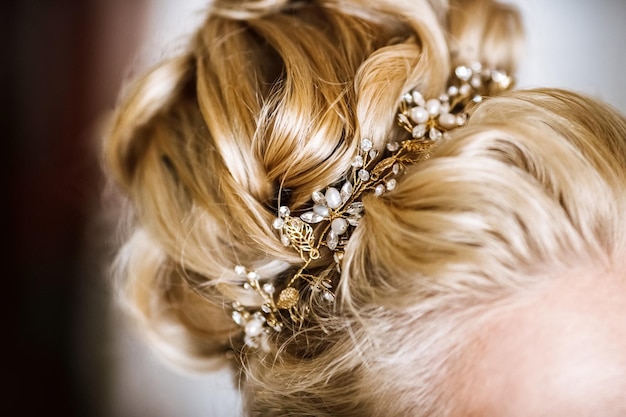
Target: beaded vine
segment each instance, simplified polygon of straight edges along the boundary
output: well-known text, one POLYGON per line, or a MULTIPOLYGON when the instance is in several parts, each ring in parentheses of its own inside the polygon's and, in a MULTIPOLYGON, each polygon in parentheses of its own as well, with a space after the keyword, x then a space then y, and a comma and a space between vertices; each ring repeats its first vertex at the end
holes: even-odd
POLYGON ((479 63, 457 66, 446 92, 439 97, 426 100, 419 91, 413 90, 405 94, 400 101, 397 116, 397 123, 411 134, 409 138, 398 142, 388 142, 383 150, 375 149, 371 140, 367 138, 361 139, 358 153, 353 160, 348 174, 343 182, 328 187, 323 191, 316 191, 311 195, 312 206, 296 217, 287 206, 280 206, 272 225, 284 246, 293 248, 300 256, 303 265, 283 284, 270 279, 264 279, 255 271, 250 271, 241 265, 235 266, 235 272, 245 280, 244 288, 255 292, 262 300, 261 306, 252 308, 237 302, 233 303, 232 319, 244 330, 244 342, 249 347, 267 349, 267 335, 284 330, 286 316, 294 325, 300 325, 305 321, 308 307, 302 295, 321 297, 321 301, 333 303, 335 299, 333 284, 327 276, 320 277, 310 272, 311 264, 322 256, 324 246, 332 255, 336 270, 340 272, 345 248, 354 230, 365 213, 361 197, 368 193, 378 196, 394 190, 398 183, 397 177, 409 166, 427 158, 435 145, 451 130, 466 124, 469 105, 481 102, 484 97, 512 88, 512 78, 504 71, 483 68, 479 63))

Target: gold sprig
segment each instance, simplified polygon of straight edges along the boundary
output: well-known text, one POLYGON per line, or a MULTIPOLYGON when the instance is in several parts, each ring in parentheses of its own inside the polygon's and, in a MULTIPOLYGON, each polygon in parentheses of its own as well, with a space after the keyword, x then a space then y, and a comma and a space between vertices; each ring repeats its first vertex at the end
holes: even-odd
POLYGON ((465 125, 467 117, 465 112, 469 104, 481 102, 484 94, 491 94, 511 88, 512 79, 502 71, 483 69, 478 63, 471 66, 460 66, 455 69, 454 78, 446 93, 437 98, 425 100, 419 92, 414 90, 404 95, 398 109, 397 118, 399 125, 411 133, 411 138, 400 142, 389 142, 383 150, 374 149, 372 141, 366 137, 361 140, 359 151, 353 160, 351 172, 343 182, 326 188, 325 192, 315 191, 311 197, 313 206, 298 216, 293 216, 288 206, 280 206, 272 225, 279 233, 282 244, 295 250, 303 261, 301 267, 284 285, 276 298, 274 283, 270 281, 262 283, 258 274, 241 266, 235 267, 237 274, 247 279, 244 287, 255 291, 263 300, 260 310, 252 312, 238 303, 233 304, 233 320, 244 328, 245 342, 250 347, 263 348, 267 346, 267 335, 273 331, 280 332, 284 327, 283 311, 287 312, 293 325, 302 325, 307 316, 309 307, 303 298, 304 294, 318 296, 331 304, 335 299, 332 280, 326 275, 318 276, 310 272, 310 265, 321 257, 323 246, 332 252, 336 270, 340 273, 345 247, 364 214, 362 196, 369 192, 379 196, 396 188, 398 176, 409 166, 429 157, 435 145, 449 130, 465 125))

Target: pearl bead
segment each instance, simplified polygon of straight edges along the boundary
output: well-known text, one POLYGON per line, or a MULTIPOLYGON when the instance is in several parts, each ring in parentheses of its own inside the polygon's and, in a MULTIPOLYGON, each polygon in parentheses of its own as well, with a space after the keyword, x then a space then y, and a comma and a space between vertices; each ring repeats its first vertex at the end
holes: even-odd
POLYGON ((459 92, 458 87, 454 86, 450 86, 447 92, 449 96, 456 96, 459 92))
POLYGON ((472 72, 471 68, 464 66, 459 66, 455 69, 455 73, 457 77, 461 80, 465 81, 469 80, 472 75, 473 72, 472 72))
POLYGON ((329 214, 329 209, 325 206, 316 204, 315 206, 314 204, 313 210, 315 213, 323 217, 327 217, 329 214))
POLYGON ((263 330, 263 325, 260 321, 253 319, 249 321, 248 321, 245 326, 245 332, 247 336, 253 337, 257 336, 261 334, 263 330))
POLYGON ((325 197, 327 204, 327 206, 333 209, 340 207, 342 203, 341 197, 339 192, 336 188, 332 187, 331 187, 326 190, 325 197))
POLYGON ((426 103, 426 108, 429 114, 433 116, 435 116, 439 114, 441 107, 441 103, 439 100, 435 99, 429 99, 426 103))
POLYGON ((282 229, 283 225, 284 225, 284 221, 283 219, 278 217, 279 218, 275 218, 272 225, 274 229, 278 229, 276 230, 282 229))
POLYGON ((343 218, 335 218, 331 223, 331 228, 334 233, 338 235, 341 235, 345 233, 348 227, 348 225, 347 221, 343 218))
POLYGON ((420 124, 424 123, 428 121, 429 117, 428 111, 425 108, 421 107, 413 107, 411 110, 410 115, 411 119, 416 123, 420 124))
POLYGON ((449 113, 445 113, 440 115, 438 120, 440 125, 444 128, 447 129, 451 129, 457 126, 457 119, 455 115, 449 113))

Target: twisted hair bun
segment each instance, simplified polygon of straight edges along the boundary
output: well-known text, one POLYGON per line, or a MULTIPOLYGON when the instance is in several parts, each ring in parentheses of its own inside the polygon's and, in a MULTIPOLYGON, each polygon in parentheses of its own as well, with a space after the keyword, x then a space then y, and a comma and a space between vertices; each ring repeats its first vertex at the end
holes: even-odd
MULTIPOLYGON (((393 192, 382 197, 364 196, 365 216, 346 248, 343 271, 337 278, 337 304, 316 309, 308 326, 272 337, 265 353, 245 350, 242 331, 229 317, 233 301, 258 306, 263 302, 243 289, 234 265, 244 265, 280 285, 303 263, 299 255, 281 244, 272 225, 279 203, 297 211, 306 207, 313 192, 339 182, 346 174, 364 136, 377 148, 406 136, 395 120, 400 97, 414 87, 430 98, 443 93, 453 64, 476 60, 514 73, 521 36, 519 17, 510 7, 487 0, 454 0, 448 6, 423 0, 215 1, 184 55, 167 60, 133 83, 118 108, 105 144, 106 166, 132 204, 132 227, 118 258, 117 270, 126 305, 165 353, 187 366, 206 367, 229 351, 235 352, 235 368, 243 373, 249 414, 268 416, 367 416, 446 415, 454 401, 442 388, 460 370, 453 359, 461 355, 484 307, 534 283, 529 277, 549 263, 564 267, 571 259, 604 258, 618 252, 617 234, 610 232, 612 213, 578 209, 582 190, 594 190, 586 200, 623 202, 624 177, 614 173, 626 160, 624 144, 592 138, 597 124, 614 127, 602 131, 609 138, 626 130, 623 118, 607 111, 609 122, 565 109, 594 105, 586 99, 563 92, 537 91, 490 99, 477 107, 467 128, 457 130, 428 160, 409 169, 393 192)), ((312 267, 319 271, 333 270, 334 261, 323 257, 312 267)))

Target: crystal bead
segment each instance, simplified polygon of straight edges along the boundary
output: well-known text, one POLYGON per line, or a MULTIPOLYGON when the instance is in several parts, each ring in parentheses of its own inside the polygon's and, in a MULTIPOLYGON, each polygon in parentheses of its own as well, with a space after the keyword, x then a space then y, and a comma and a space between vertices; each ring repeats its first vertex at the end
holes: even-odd
POLYGON ((251 287, 250 283, 247 282, 243 284, 243 288, 247 290, 249 290, 251 287))
POLYGON ((422 138, 425 135, 426 131, 426 125, 422 124, 418 124, 420 125, 416 125, 412 130, 412 137, 416 139, 422 138))
POLYGON ((483 99, 481 95, 475 95, 472 100, 475 103, 480 103, 483 99))
POLYGON ((378 150, 374 149, 371 149, 368 154, 370 159, 375 159, 378 155, 378 150))
POLYGON ((329 291, 323 291, 323 297, 326 301, 331 302, 333 302, 335 299, 335 297, 333 293, 329 291))
POLYGON ((383 194, 385 190, 385 186, 382 184, 378 184, 375 188, 374 192, 375 196, 379 196, 383 194))
POLYGON ((326 191, 325 196, 326 201, 329 208, 335 209, 341 206, 342 202, 340 193, 337 189, 333 187, 329 187, 326 191))
POLYGON ((269 283, 265 283, 262 288, 264 292, 271 295, 272 294, 275 292, 275 288, 273 284, 268 282, 269 283))
POLYGON ((468 84, 464 84, 460 87, 459 92, 462 96, 464 96, 468 95, 471 90, 471 86, 468 84))
POLYGON ((346 202, 350 197, 351 196, 353 191, 353 187, 350 181, 346 181, 343 185, 340 191, 340 195, 342 202, 342 204, 346 202))
POLYGON ((282 218, 278 217, 279 218, 275 218, 272 224, 272 227, 277 230, 282 229, 282 228, 284 224, 284 220, 282 218))
POLYGON ((359 225, 360 217, 361 216, 350 216, 352 217, 348 217, 347 220, 350 225, 354 227, 356 227, 359 225))
POLYGON ((508 89, 510 86, 512 82, 512 81, 511 77, 507 76, 504 76, 498 83, 499 87, 502 89, 508 89))
POLYGON ((363 158, 361 155, 357 155, 351 163, 352 167, 357 168, 361 168, 363 165, 363 158))
POLYGON ((507 78, 506 74, 501 71, 495 70, 491 72, 491 78, 494 82, 499 83, 500 83, 506 79, 507 78))
POLYGON ((459 92, 459 91, 458 87, 454 86, 450 86, 447 91, 447 94, 452 97, 456 96, 459 92))
POLYGON ((332 220, 331 224, 331 228, 333 232, 337 235, 341 235, 345 233, 347 231, 348 225, 346 219, 342 218, 336 218, 332 220))
POLYGON ((328 233, 326 241, 326 244, 329 249, 334 251, 336 248, 338 244, 339 240, 338 236, 335 234, 333 230, 332 230, 328 232, 328 233))
POLYGON ((466 123, 467 119, 467 115, 464 113, 462 113, 457 116, 457 122, 458 126, 462 126, 466 123))
POLYGON ((233 311, 231 315, 232 318, 235 323, 240 326, 243 326, 244 322, 245 322, 244 317, 242 313, 238 311, 233 311))
POLYGON ((256 339, 247 335, 244 337, 244 341, 247 346, 253 349, 257 349, 259 348, 259 344, 256 340, 256 339))
POLYGON ((481 72, 482 70, 482 64, 478 61, 474 61, 470 66, 473 71, 476 72, 481 72))
POLYGON ((235 270, 235 273, 240 276, 245 276, 246 274, 246 269, 245 267, 241 265, 237 265, 234 270, 235 270))
POLYGON ((290 245, 290 241, 288 235, 281 235, 281 237, 280 239, 283 246, 288 246, 290 245))
POLYGON ((261 310, 265 313, 267 313, 267 314, 271 312, 271 308, 268 304, 264 304, 261 306, 261 310))
POLYGON ((354 202, 352 203, 351 203, 347 210, 347 213, 352 214, 358 214, 362 212, 364 207, 362 202, 354 202))
POLYGON ((442 133, 437 129, 435 128, 431 128, 429 132, 429 138, 434 141, 439 139, 442 137, 442 133))
POLYGON ((461 65, 455 68, 455 74, 460 80, 464 81, 468 81, 472 77, 472 72, 471 68, 461 65))
POLYGON ((290 215, 290 209, 286 206, 283 206, 279 207, 279 215, 282 217, 286 217, 290 215))
POLYGON ((470 85, 476 89, 480 87, 482 85, 482 81, 480 77, 477 75, 476 75, 472 77, 470 81, 470 85))
POLYGON ((403 96, 403 101, 407 103, 408 104, 412 104, 413 100, 412 95, 413 94, 407 93, 403 96))
POLYGON ((313 206, 313 209, 314 213, 319 215, 323 217, 328 217, 329 215, 329 208, 324 205, 317 204, 313 206))
POLYGON ((399 123, 405 125, 409 125, 410 123, 408 117, 404 114, 399 113, 397 117, 399 123))
POLYGON ((400 146, 398 142, 389 142, 386 146, 387 150, 390 152, 397 152, 400 146))
POLYGON ((419 106, 424 106, 425 102, 425 101, 421 93, 417 91, 414 90, 412 93, 412 98, 414 103, 419 106))
POLYGON ((395 163, 392 167, 392 174, 394 175, 398 175, 400 171, 401 167, 399 163, 395 163))
POLYGON ((325 216, 320 215, 312 211, 310 211, 303 213, 300 217, 301 219, 307 223, 311 224, 315 224, 320 222, 324 220, 325 216))
POLYGON ((361 147, 362 151, 367 152, 369 152, 372 148, 373 145, 371 140, 366 138, 365 138, 361 140, 361 147))
POLYGON ((369 172, 367 170, 363 169, 362 169, 358 171, 358 176, 360 180, 365 181, 369 180, 370 176, 369 172))
POLYGON ((255 271, 250 271, 249 273, 248 271, 247 278, 254 281, 260 279, 260 275, 255 271))
POLYGON ((417 107, 413 107, 410 111, 410 118, 414 121, 412 122, 420 124, 422 123, 426 123, 430 117, 428 111, 423 107, 419 106, 417 107))
POLYGON ((390 191, 396 188, 397 184, 397 180, 395 179, 390 179, 386 184, 386 188, 389 192, 390 191))
POLYGON ((320 191, 316 191, 312 193, 312 197, 313 201, 317 204, 325 205, 326 203, 326 201, 324 196, 320 191))

